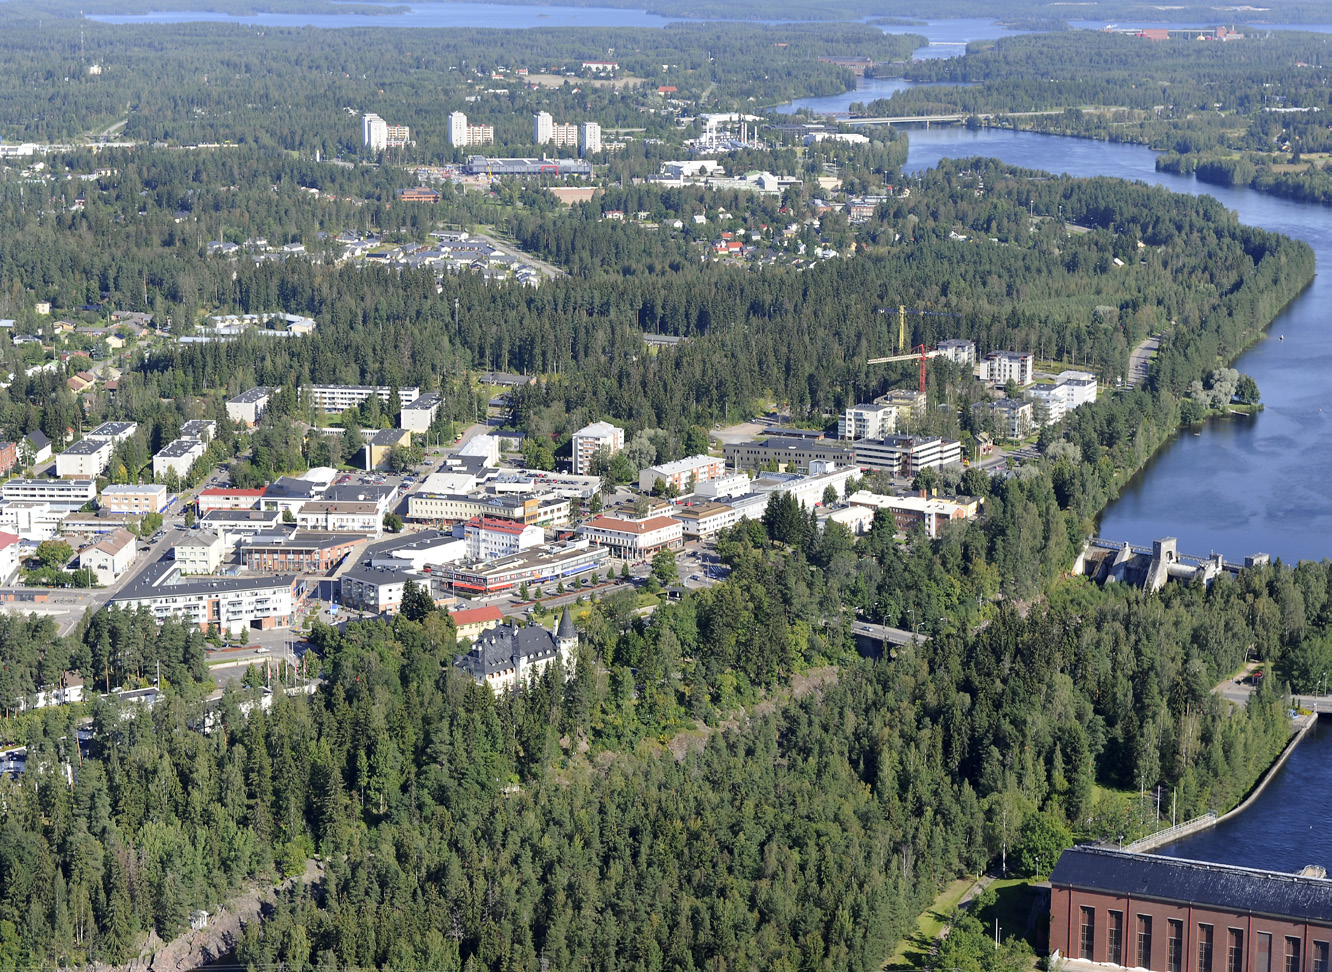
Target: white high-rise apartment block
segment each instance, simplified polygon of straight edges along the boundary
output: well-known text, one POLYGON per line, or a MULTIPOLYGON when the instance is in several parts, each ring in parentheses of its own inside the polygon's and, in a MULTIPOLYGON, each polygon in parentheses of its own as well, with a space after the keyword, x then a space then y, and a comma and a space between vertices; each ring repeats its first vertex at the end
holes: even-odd
POLYGON ((542 145, 552 140, 554 124, 552 116, 548 112, 542 111, 533 116, 534 130, 534 140, 537 145, 542 145))
POLYGON ((448 133, 450 145, 454 147, 464 147, 477 145, 492 144, 494 140, 494 131, 493 126, 483 124, 479 125, 469 124, 466 115, 460 111, 456 111, 450 114, 448 124, 448 133))
POLYGON ((376 153, 391 147, 402 147, 411 139, 409 126, 391 125, 375 113, 369 113, 363 116, 363 145, 376 153))
POLYGON ((580 136, 580 156, 585 157, 599 152, 602 146, 601 139, 601 129, 599 124, 595 122, 586 122, 581 125, 580 136))
POLYGON ((470 144, 468 137, 468 125, 466 115, 460 111, 454 111, 448 117, 448 132, 449 144, 454 147, 465 147, 470 144))
POLYGON ((382 151, 387 148, 388 140, 388 127, 386 122, 376 114, 371 113, 363 116, 363 143, 365 147, 375 152, 382 151))
POLYGON ((573 472, 578 475, 585 475, 589 474, 593 458, 603 448, 612 454, 624 448, 624 430, 605 422, 596 422, 573 433, 572 444, 573 472))
POLYGON ((552 126, 551 140, 556 147, 562 147, 577 148, 579 144, 579 126, 575 124, 567 124, 555 122, 552 126))

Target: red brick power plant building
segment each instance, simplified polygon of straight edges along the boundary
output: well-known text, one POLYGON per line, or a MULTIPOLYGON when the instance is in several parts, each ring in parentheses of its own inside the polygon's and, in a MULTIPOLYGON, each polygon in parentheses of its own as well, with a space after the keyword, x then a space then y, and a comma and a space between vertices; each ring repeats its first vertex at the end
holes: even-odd
POLYGON ((1112 966, 1145 968, 1154 972, 1329 972, 1329 949, 1332 938, 1332 884, 1318 867, 1292 874, 1134 853, 1117 848, 1082 846, 1065 851, 1051 875, 1050 951, 1064 957, 1112 966))

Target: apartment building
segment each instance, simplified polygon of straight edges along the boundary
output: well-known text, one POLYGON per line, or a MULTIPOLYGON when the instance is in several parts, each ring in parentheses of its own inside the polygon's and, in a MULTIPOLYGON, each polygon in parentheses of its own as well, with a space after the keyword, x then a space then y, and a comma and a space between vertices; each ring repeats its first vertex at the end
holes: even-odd
POLYGON ((118 514, 141 515, 148 513, 159 513, 165 510, 170 500, 170 496, 165 485, 159 484, 134 485, 129 483, 108 485, 102 492, 99 501, 100 508, 108 512, 118 514))
POLYGON ((896 429, 897 410, 895 406, 884 403, 851 405, 839 418, 838 427, 838 438, 842 440, 878 439, 895 433, 896 429))
POLYGON ((185 422, 181 427, 179 437, 185 439, 198 439, 206 443, 211 442, 215 436, 217 423, 212 420, 195 419, 185 422))
POLYGON ((79 568, 91 570, 96 581, 100 586, 108 586, 116 582, 129 568, 135 561, 137 554, 137 541, 135 535, 124 529, 116 529, 107 536, 79 553, 79 568))
POLYGON ((575 475, 588 475, 591 471, 592 461, 599 451, 603 449, 610 455, 624 448, 624 430, 607 422, 600 421, 584 427, 573 434, 572 441, 572 470, 575 475))
POLYGON ((469 124, 467 117, 462 111, 456 111, 450 114, 448 121, 448 130, 449 144, 454 147, 465 147, 477 145, 494 144, 494 126, 483 124, 469 124))
POLYGON ((137 423, 131 422, 108 421, 101 424, 84 435, 84 439, 107 441, 113 444, 119 444, 130 438, 137 430, 137 423))
POLYGON ((193 465, 206 452, 206 444, 203 440, 194 438, 179 438, 170 443, 153 457, 153 474, 155 478, 163 478, 170 473, 183 480, 188 474, 193 465))
POLYGON ((451 524, 465 521, 477 516, 502 518, 545 527, 567 526, 570 518, 571 504, 568 498, 550 494, 510 494, 484 490, 462 494, 449 494, 420 492, 408 495, 408 519, 439 524, 451 524))
POLYGON ((585 122, 579 128, 579 153, 581 157, 587 157, 601 151, 602 147, 602 134, 600 125, 595 122, 585 122))
POLYGON ((375 113, 368 113, 363 116, 363 145, 373 152, 383 151, 388 148, 405 146, 411 138, 409 126, 391 125, 375 113))
POLYGON ((996 385, 1004 385, 1012 379, 1020 388, 1033 382, 1034 358, 1033 354, 1008 351, 991 351, 975 368, 975 374, 978 379, 996 385))
POLYGON ((1002 398, 988 404, 996 433, 1002 437, 1019 441, 1029 435, 1034 426, 1033 402, 1009 398, 1002 398))
POLYGON ((173 547, 173 558, 184 574, 211 574, 219 568, 225 556, 226 546, 220 536, 208 530, 194 530, 179 539, 173 547))
POLYGON ((108 439, 83 439, 56 456, 56 471, 59 478, 96 479, 108 468, 114 443, 108 439))
POLYGON ((546 540, 544 528, 507 519, 478 516, 467 521, 464 527, 465 556, 474 560, 488 560, 519 553, 527 549, 539 546, 546 540))
POLYGON ((683 536, 690 539, 704 539, 712 536, 721 530, 733 526, 743 518, 740 510, 728 504, 713 502, 705 502, 677 508, 671 515, 681 523, 683 536))
POLYGON ((290 626, 305 595, 305 585, 292 575, 249 577, 214 576, 186 576, 176 563, 164 561, 149 566, 108 602, 108 608, 147 609, 160 621, 170 617, 181 618, 205 630, 211 628, 233 634, 240 634, 252 628, 269 629, 290 626))
POLYGON ((1033 414, 1033 425, 1050 425, 1058 423, 1070 411, 1084 404, 1095 401, 1097 396, 1097 380, 1091 372, 1071 371, 1060 372, 1053 385, 1037 385, 1027 390, 1025 394, 1041 414, 1033 414))
POLYGON ((436 392, 428 392, 402 405, 399 418, 399 427, 418 434, 425 434, 435 420, 442 404, 442 397, 436 392))
POLYGON ((78 509, 97 497, 95 478, 65 479, 28 479, 16 478, 6 481, 0 488, 0 497, 9 502, 36 502, 49 504, 52 509, 60 511, 70 511, 78 509))
MULTIPOLYGON (((542 111, 533 116, 534 134, 534 141, 539 145, 551 143, 558 147, 576 148, 579 144, 580 136, 578 125, 557 123, 548 112, 542 111)), ((597 137, 599 142, 600 131, 598 127, 597 137)))
MULTIPOLYGON (((389 402, 394 390, 393 386, 328 385, 316 385, 308 386, 310 402, 313 406, 330 414, 338 414, 352 407, 359 406, 372 395, 377 396, 385 405, 389 402)), ((416 401, 420 394, 419 386, 406 386, 397 388, 400 406, 416 401)))
POLYGON ((342 574, 339 580, 339 600, 345 607, 376 614, 395 614, 400 608, 406 583, 415 582, 428 589, 431 585, 431 577, 422 577, 401 569, 356 565, 342 574))
POLYGON ((724 475, 726 463, 725 459, 704 455, 697 455, 647 468, 640 471, 639 488, 649 492, 659 480, 665 486, 674 486, 683 494, 688 493, 699 484, 724 475))
POLYGON ((215 487, 203 489, 199 492, 196 501, 199 514, 203 515, 213 510, 245 510, 258 508, 265 492, 264 488, 244 489, 232 487, 215 487))
POLYGON ((251 427, 255 426, 267 408, 271 395, 279 389, 266 386, 256 386, 229 400, 226 404, 226 412, 230 420, 251 427))
POLYGON ((962 339, 950 339, 939 342, 937 349, 942 356, 955 363, 965 366, 974 366, 976 362, 976 346, 974 341, 962 339))

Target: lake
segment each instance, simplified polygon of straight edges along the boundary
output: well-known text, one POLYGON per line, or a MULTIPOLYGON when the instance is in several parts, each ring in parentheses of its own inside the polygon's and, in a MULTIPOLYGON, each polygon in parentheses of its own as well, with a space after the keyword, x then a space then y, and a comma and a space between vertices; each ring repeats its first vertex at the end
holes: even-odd
POLYGON ((111 24, 127 24, 200 22, 240 23, 277 27, 310 27, 333 28, 357 27, 436 28, 633 27, 659 27, 681 19, 664 17, 638 10, 619 8, 519 5, 467 2, 411 3, 409 12, 402 14, 372 15, 355 13, 315 14, 257 13, 234 15, 205 11, 170 11, 131 15, 96 15, 88 19, 111 24))
POLYGON ((1309 864, 1319 864, 1332 871, 1332 775, 1326 770, 1332 759, 1332 725, 1321 720, 1305 737, 1254 804, 1241 813, 1209 829, 1158 849, 1155 854, 1288 872, 1296 871, 1309 864))
MULTIPOLYGON (((1291 561, 1332 556, 1332 394, 1326 378, 1332 371, 1332 329, 1327 326, 1327 307, 1332 305, 1332 278, 1322 275, 1273 322, 1266 337, 1243 355, 1234 366, 1256 378, 1266 409, 1251 419, 1215 421, 1183 432, 1159 451, 1101 516, 1100 535, 1141 545, 1165 536, 1178 537, 1180 552, 1204 555, 1217 550, 1233 561, 1259 551, 1291 561)), ((910 132, 909 171, 932 167, 942 158, 989 156, 1020 166, 1082 176, 1104 175, 1140 180, 1179 192, 1212 194, 1247 223, 1286 233, 1312 245, 1321 267, 1332 261, 1332 210, 1241 189, 1227 189, 1200 183, 1193 178, 1155 171, 1155 153, 1145 147, 1020 132, 952 128, 910 132)))

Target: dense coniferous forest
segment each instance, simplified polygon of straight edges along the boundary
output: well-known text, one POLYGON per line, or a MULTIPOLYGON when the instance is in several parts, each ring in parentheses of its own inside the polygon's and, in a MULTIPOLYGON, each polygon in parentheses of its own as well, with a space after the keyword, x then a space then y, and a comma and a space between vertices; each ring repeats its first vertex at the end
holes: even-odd
MULTIPOLYGON (((474 91, 460 69, 576 64, 592 42, 575 32, 327 32, 200 26, 84 29, 102 75, 84 73, 73 18, 20 10, 0 42, 0 124, 8 137, 56 140, 126 120, 126 135, 169 146, 47 155, 54 181, 0 172, 0 312, 30 330, 39 299, 106 323, 112 309, 140 311, 187 337, 207 312, 299 313, 319 321, 308 338, 140 346, 125 355, 116 395, 71 396, 63 379, 84 357, 28 375, 49 352, 0 335, 0 435, 85 429, 102 418, 134 418, 141 432, 118 449, 109 475, 130 482, 187 417, 219 419, 208 462, 237 457, 230 479, 242 486, 350 457, 359 428, 392 421, 374 396, 337 437, 306 443, 303 387, 314 382, 413 384, 445 393, 440 429, 486 408, 475 374, 493 368, 542 376, 512 397, 508 422, 556 450, 586 421, 614 417, 651 462, 695 452, 710 426, 778 403, 799 423, 823 423, 848 404, 915 381, 912 366, 871 369, 865 359, 894 350, 898 303, 959 316, 912 318, 911 344, 957 336, 1122 378, 1130 349, 1151 332, 1166 331, 1148 384, 1105 395, 1040 433, 1040 459, 996 480, 973 468, 947 484, 986 500, 983 518, 903 541, 883 513, 864 538, 806 516, 788 496, 716 541, 728 578, 644 616, 629 591, 577 606, 581 642, 574 668, 499 699, 453 669, 462 644, 445 613, 426 609, 309 633, 324 683, 313 696, 283 694, 298 676, 279 666, 267 710, 257 669, 210 708, 203 634, 144 613, 100 612, 64 639, 49 620, 0 618, 0 695, 26 699, 70 669, 97 690, 145 684, 160 662, 165 697, 149 711, 106 697, 75 706, 2 713, 0 740, 27 746, 27 772, 0 780, 0 971, 130 960, 152 933, 167 940, 250 884, 295 878, 269 918, 248 928, 236 959, 251 969, 785 969, 877 969, 943 881, 1005 860, 1022 875, 1043 873, 1073 837, 1123 838, 1153 827, 1155 787, 1185 816, 1234 806, 1288 738, 1287 696, 1274 677, 1240 710, 1211 692, 1254 651, 1305 690, 1332 658, 1332 566, 1280 564, 1152 595, 1063 577, 1098 513, 1191 410, 1193 385, 1234 358, 1314 274, 1309 247, 1239 223, 1218 203, 1111 180, 1058 178, 973 159, 903 179, 906 140, 743 153, 729 163, 801 176, 779 199, 634 184, 671 150, 645 141, 675 126, 611 89, 482 95, 467 110, 497 120, 502 148, 521 143, 534 104, 648 131, 607 168, 622 184, 565 210, 536 184, 469 193, 446 185, 438 205, 399 205, 404 163, 445 159, 438 101, 474 91), (340 261, 335 234, 348 229, 416 243, 444 224, 505 234, 568 272, 535 288, 340 261), (796 222, 804 243, 835 248, 837 258, 757 269, 711 262, 690 217, 728 207, 752 228, 796 222), (422 129, 416 156, 345 168, 312 158, 357 153, 363 108, 422 129), (853 230, 840 215, 802 223, 829 166, 852 188, 884 192, 876 215, 853 230), (258 383, 282 386, 258 430, 246 437, 225 420, 222 398, 258 383), (850 633, 856 618, 913 629, 927 640, 861 660, 850 633), (309 259, 209 256, 209 240, 305 242, 309 259), (174 145, 227 138, 245 145, 199 153, 174 145), (601 218, 610 208, 648 215, 656 227, 601 218), (650 353, 644 332, 687 339, 650 353)), ((736 25, 603 32, 626 71, 656 78, 664 60, 723 107, 846 88, 850 76, 816 56, 854 52, 891 62, 912 45, 863 25, 736 25)), ((981 392, 967 372, 934 362, 923 430, 971 436, 981 392)), ((1220 61, 1187 85, 1167 44, 1157 72, 1189 97, 1209 97, 1254 68, 1220 61)), ((944 954, 962 972, 1021 967, 1021 949, 981 954, 964 923, 944 954)), ((1093 55, 1105 39, 1054 42, 1055 65, 1092 64, 1089 84, 1126 85, 1093 55)), ((1019 45, 999 49, 1021 91, 1031 60, 1019 45)))
POLYGON ((647 137, 672 133, 676 117, 655 88, 669 84, 701 110, 721 111, 846 90, 855 81, 849 69, 818 61, 818 56, 855 54, 884 63, 903 61, 924 38, 890 35, 863 24, 784 25, 679 23, 656 28, 552 28, 524 31, 469 29, 356 29, 260 28, 228 24, 116 25, 53 18, 38 10, 6 9, 6 30, 0 40, 0 135, 11 141, 61 142, 114 127, 119 138, 176 145, 229 142, 295 151, 307 158, 362 154, 360 113, 373 112, 412 129, 414 145, 392 154, 392 161, 437 162, 469 154, 448 146, 446 117, 455 108, 496 127, 494 154, 529 154, 533 151, 531 114, 547 109, 564 122, 598 121, 606 128, 646 129, 647 137), (615 51, 620 87, 580 77, 585 59, 605 59, 608 48, 615 51), (565 85, 533 91, 514 70, 569 76, 565 85))

